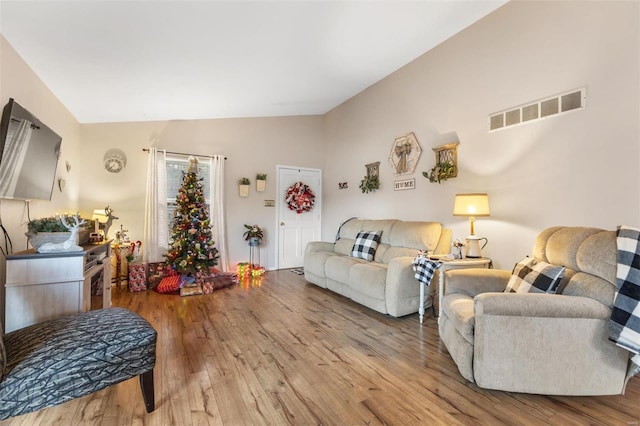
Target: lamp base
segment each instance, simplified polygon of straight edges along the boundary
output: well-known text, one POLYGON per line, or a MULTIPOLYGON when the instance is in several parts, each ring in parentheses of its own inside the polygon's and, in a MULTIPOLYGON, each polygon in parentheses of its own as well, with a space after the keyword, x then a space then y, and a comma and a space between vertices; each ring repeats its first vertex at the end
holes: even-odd
POLYGON ((484 248, 488 242, 487 238, 475 236, 476 235, 471 235, 466 237, 466 241, 465 248, 466 253, 465 257, 470 258, 481 258, 482 256, 481 252, 481 248, 484 248), (480 241, 484 239, 484 244, 480 248, 480 241))

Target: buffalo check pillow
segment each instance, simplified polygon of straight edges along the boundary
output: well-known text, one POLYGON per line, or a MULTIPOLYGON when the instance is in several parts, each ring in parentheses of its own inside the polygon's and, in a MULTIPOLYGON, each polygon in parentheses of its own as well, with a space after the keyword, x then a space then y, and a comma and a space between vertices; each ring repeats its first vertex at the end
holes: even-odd
POLYGON ((370 232, 372 231, 362 231, 357 234, 351 253, 351 256, 355 258, 360 258, 369 261, 373 260, 377 247, 380 241, 382 231, 370 232))
POLYGON ((513 271, 506 288, 504 292, 511 293, 555 293, 565 272, 565 268, 561 266, 555 266, 543 261, 538 261, 533 258, 526 257, 515 265, 513 271))

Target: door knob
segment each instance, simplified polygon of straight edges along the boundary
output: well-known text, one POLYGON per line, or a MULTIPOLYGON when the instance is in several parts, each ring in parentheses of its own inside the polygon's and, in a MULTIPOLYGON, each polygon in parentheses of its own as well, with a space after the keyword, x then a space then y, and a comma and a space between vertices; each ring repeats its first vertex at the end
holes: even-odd
POLYGON ((280 226, 284 226, 286 224, 284 222, 280 222, 280 226))

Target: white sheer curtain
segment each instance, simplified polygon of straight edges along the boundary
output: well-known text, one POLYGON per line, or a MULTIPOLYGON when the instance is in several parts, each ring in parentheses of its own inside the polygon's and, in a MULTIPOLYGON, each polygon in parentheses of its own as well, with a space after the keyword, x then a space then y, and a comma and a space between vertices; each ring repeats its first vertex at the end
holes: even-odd
POLYGON ((0 195, 5 196, 13 196, 30 141, 32 132, 32 122, 23 118, 17 126, 10 124, 9 136, 7 139, 0 169, 0 195), (13 128, 13 135, 11 135, 11 128, 13 128))
POLYGON ((220 155, 211 155, 210 179, 211 207, 210 218, 212 225, 212 234, 219 256, 217 268, 223 271, 228 271, 228 255, 225 219, 224 196, 224 173, 225 157, 220 155))
POLYGON ((166 166, 166 152, 157 150, 156 148, 149 148, 149 153, 147 171, 147 184, 145 204, 145 220, 143 250, 143 262, 160 262, 165 260, 164 256, 168 248, 168 220, 167 197, 166 166))

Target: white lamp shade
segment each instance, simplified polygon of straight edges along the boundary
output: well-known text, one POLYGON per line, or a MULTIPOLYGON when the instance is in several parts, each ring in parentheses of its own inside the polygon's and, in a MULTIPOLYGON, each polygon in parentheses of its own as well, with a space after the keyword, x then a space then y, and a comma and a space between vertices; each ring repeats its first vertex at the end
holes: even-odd
POLYGON ((104 209, 98 209, 94 210, 91 218, 93 221, 97 220, 101 223, 106 223, 108 219, 108 217, 104 209))
POLYGON ((490 212, 488 194, 484 193, 471 193, 467 194, 456 194, 454 204, 454 209, 453 216, 471 216, 473 217, 490 216, 490 212))

